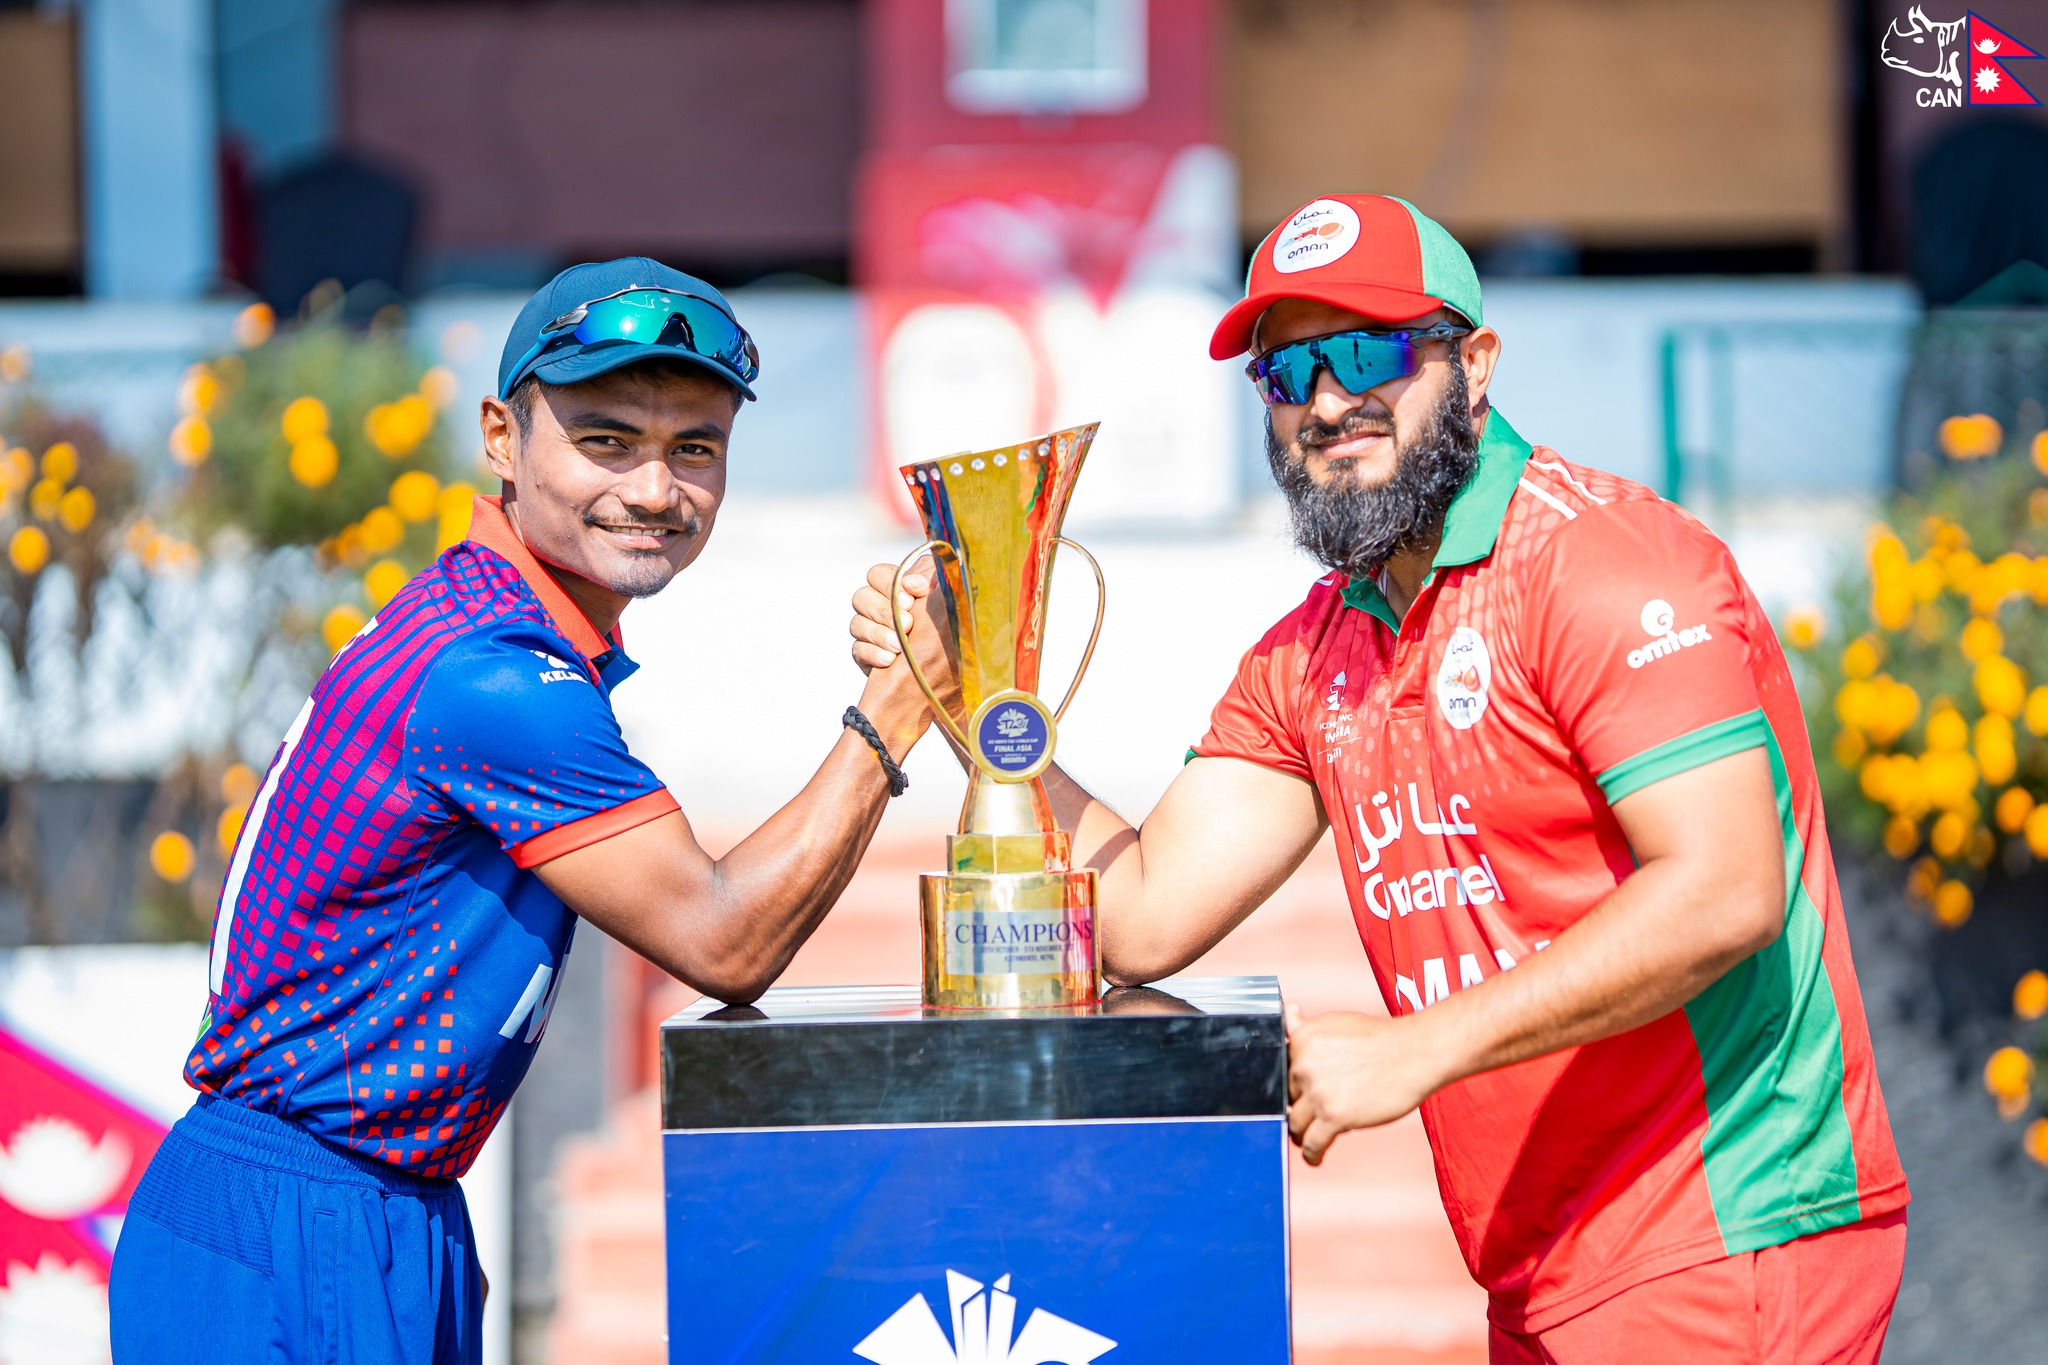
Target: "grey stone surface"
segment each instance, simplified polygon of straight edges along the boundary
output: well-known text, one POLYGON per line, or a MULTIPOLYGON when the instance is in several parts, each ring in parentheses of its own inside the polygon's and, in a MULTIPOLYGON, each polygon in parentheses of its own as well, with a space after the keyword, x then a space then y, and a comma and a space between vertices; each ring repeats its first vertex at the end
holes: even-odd
POLYGON ((2020 1150, 2021 1123, 2001 1121, 1979 1078, 1991 1033, 1982 1025, 1943 1028, 1930 966, 1941 929, 1907 908, 1886 871, 1865 871, 1844 858, 1841 869, 1851 941, 1871 1028, 1873 1047, 1893 1129, 1912 1190, 1906 1268, 1883 1359, 1891 1365, 2048 1362, 2048 1173, 2020 1150))

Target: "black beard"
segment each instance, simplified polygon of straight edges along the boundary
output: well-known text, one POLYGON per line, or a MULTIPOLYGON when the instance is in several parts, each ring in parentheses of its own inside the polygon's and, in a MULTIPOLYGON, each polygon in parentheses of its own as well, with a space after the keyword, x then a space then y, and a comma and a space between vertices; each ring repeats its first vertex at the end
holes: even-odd
POLYGON ((1306 452, 1360 435, 1387 432, 1389 420, 1354 409, 1338 426, 1309 418, 1296 438, 1304 456, 1291 454, 1274 436, 1269 412, 1266 427, 1267 460, 1276 482, 1288 500, 1296 544, 1318 563, 1358 580, 1374 574, 1394 554, 1420 546, 1439 533, 1448 507, 1477 467, 1477 442, 1462 366, 1452 364, 1446 391, 1424 425, 1410 435, 1396 431, 1396 464, 1392 476, 1377 486, 1360 486, 1351 470, 1333 469, 1328 484, 1318 484, 1306 469, 1306 452))

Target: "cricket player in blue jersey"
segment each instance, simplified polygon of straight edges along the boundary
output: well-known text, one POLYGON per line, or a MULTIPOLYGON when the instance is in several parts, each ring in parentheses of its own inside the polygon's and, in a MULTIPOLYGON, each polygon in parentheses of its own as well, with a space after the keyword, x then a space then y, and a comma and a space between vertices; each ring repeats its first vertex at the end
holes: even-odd
POLYGON ((116 1365, 469 1365, 478 1360, 483 1284, 457 1179, 471 1164, 528 1068, 560 988, 577 919, 586 919, 693 987, 725 1001, 750 1001, 775 979, 841 893, 903 776, 896 764, 929 721, 924 702, 902 666, 871 672, 838 741, 797 797, 722 859, 706 854, 663 782, 628 750, 610 696, 634 670, 617 625, 628 600, 655 594, 703 550, 723 497, 733 422, 758 373, 757 349, 716 289, 648 259, 572 267, 533 296, 515 321, 480 425, 502 497, 477 499, 471 534, 405 587, 328 666, 270 764, 231 861, 215 920, 207 1017, 184 1073, 201 1097, 166 1139, 132 1198, 110 1279, 116 1365))

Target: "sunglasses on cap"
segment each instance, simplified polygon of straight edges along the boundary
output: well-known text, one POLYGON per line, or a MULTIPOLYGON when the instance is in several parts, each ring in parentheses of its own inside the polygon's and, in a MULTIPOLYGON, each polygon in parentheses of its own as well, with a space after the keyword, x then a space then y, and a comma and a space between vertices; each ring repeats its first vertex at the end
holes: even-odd
POLYGON ((526 378, 530 368, 549 347, 571 338, 580 343, 621 342, 682 348, 727 367, 750 386, 759 374, 758 351, 751 337, 729 312, 711 300, 686 292, 647 287, 630 287, 565 312, 542 328, 539 339, 513 368, 508 391, 526 378))
POLYGON ((1391 380, 1413 375, 1421 365, 1423 348, 1434 341, 1453 341, 1469 334, 1472 328, 1441 322, 1423 329, 1386 331, 1355 330, 1278 346, 1248 362, 1246 372, 1267 404, 1302 405, 1311 401, 1317 372, 1326 369, 1340 386, 1352 394, 1362 394, 1391 380))

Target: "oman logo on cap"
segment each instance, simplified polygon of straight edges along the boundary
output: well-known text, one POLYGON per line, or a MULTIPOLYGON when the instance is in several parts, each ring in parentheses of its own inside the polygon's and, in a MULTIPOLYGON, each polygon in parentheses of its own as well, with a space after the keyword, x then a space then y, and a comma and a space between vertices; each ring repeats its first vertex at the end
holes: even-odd
POLYGON ((1314 201, 1300 210, 1284 224, 1276 235, 1272 249, 1272 267, 1282 274, 1292 274, 1334 262, 1349 252, 1360 239, 1359 216, 1349 204, 1327 198, 1314 201))

